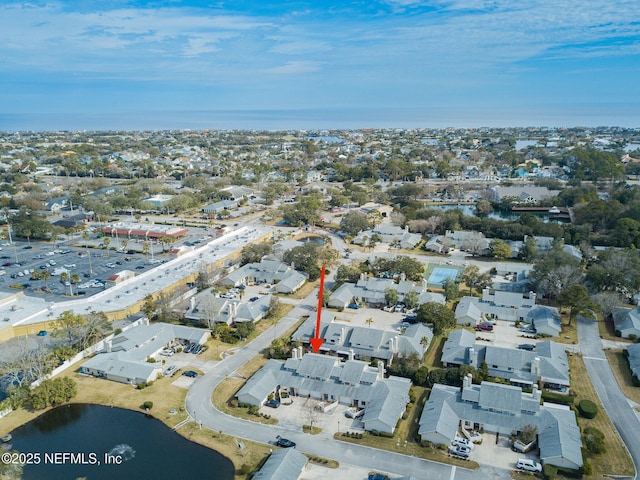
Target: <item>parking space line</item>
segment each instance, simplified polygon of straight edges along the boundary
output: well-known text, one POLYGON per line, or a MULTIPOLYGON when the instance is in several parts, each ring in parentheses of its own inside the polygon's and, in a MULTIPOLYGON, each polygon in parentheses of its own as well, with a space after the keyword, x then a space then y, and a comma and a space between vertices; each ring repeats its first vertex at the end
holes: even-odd
POLYGON ((453 480, 455 476, 457 466, 456 468, 455 464, 451 469, 450 480, 453 480))

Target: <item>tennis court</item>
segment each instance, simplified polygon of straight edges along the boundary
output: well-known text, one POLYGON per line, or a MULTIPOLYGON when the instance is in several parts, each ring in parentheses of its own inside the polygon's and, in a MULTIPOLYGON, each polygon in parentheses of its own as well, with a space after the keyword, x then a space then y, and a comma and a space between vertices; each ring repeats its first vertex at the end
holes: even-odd
POLYGON ((435 267, 431 273, 428 280, 428 285, 438 286, 442 286, 442 284, 446 279, 450 279, 455 281, 459 273, 459 269, 455 268, 441 267, 435 267))

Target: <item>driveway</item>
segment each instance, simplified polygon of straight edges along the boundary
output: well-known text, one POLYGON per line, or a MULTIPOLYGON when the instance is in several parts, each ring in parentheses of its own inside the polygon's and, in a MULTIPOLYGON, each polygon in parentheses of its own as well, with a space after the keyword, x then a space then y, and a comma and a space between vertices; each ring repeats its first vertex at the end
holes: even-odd
POLYGON ((638 468, 640 464, 640 427, 640 421, 627 401, 618 384, 602 349, 602 341, 599 334, 597 321, 578 315, 578 332, 580 348, 589 375, 602 404, 629 451, 636 468, 636 478, 638 478, 638 468))
MULTIPOLYGON (((222 413, 212 405, 211 395, 216 386, 230 374, 256 355, 272 341, 275 326, 270 328, 251 342, 220 362, 210 371, 194 382, 186 397, 186 408, 192 418, 207 428, 239 438, 269 443, 275 440, 276 434, 297 442, 297 448, 302 452, 336 460, 340 463, 363 469, 389 472, 398 475, 413 475, 417 478, 429 478, 433 480, 483 480, 493 478, 508 478, 509 474, 508 470, 493 467, 474 471, 408 456, 348 443, 344 443, 322 435, 313 436, 301 433, 298 420, 295 424, 271 426, 240 419, 222 413)), ((317 291, 314 290, 295 308, 279 322, 278 331, 282 332, 291 326, 300 318, 309 313, 309 307, 315 304, 317 291)), ((353 476, 345 475, 339 469, 333 473, 332 479, 352 480, 353 476)))

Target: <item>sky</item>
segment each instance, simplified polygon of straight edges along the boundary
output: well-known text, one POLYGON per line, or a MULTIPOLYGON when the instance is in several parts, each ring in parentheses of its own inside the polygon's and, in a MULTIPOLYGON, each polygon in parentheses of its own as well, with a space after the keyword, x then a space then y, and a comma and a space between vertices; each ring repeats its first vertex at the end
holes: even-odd
POLYGON ((640 1, 636 0, 357 0, 300 1, 296 0, 171 1, 117 0, 61 0, 21 2, 2 0, 0 4, 0 129, 209 128, 343 128, 347 127, 536 126, 614 125, 640 127, 640 1))

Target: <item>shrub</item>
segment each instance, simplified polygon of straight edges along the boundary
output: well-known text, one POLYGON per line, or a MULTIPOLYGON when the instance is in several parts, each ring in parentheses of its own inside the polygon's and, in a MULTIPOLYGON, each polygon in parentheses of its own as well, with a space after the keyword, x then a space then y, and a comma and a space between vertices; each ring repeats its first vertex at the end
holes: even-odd
POLYGON ((146 401, 143 403, 143 407, 145 410, 149 410, 152 409, 153 405, 153 402, 151 401, 146 401))
POLYGON ((554 466, 549 464, 545 464, 543 468, 543 473, 544 477, 546 480, 550 480, 556 477, 557 473, 557 467, 554 466))
POLYGON ((147 362, 148 363, 156 363, 156 359, 152 357, 150 357, 146 360, 147 362))
POLYGON ((244 475, 248 475, 252 470, 250 466, 248 464, 244 463, 245 464, 242 464, 238 472, 239 474, 244 475))
POLYGON ((541 395, 543 400, 548 401, 552 403, 558 403, 566 405, 573 405, 576 398, 572 395, 568 395, 554 392, 551 392, 544 390, 541 395))
POLYGON ((581 416, 585 418, 592 419, 597 415, 598 409, 597 405, 593 402, 586 399, 584 399, 579 402, 578 407, 581 416))
POLYGON ((593 471, 591 464, 584 462, 581 468, 580 469, 580 473, 584 474, 585 475, 592 475, 593 471))
POLYGON ((248 408, 248 410, 249 414, 256 415, 257 415, 259 411, 259 407, 252 405, 248 408))
POLYGON ((632 380, 633 386, 638 387, 640 387, 640 379, 637 375, 633 375, 632 380))
POLYGON ((584 429, 583 434, 583 439, 586 450, 591 454, 601 454, 606 452, 604 435, 601 431, 594 427, 589 426, 584 429))

